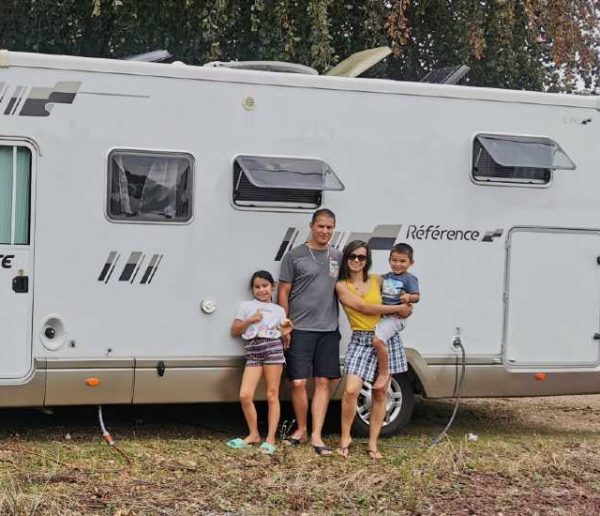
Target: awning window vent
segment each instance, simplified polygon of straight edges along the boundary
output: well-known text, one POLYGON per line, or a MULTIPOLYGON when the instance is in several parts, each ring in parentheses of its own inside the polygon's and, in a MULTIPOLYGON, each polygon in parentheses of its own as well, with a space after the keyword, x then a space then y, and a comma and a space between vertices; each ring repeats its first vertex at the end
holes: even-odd
POLYGON ((237 206, 291 208, 298 209, 313 209, 321 205, 323 190, 342 191, 345 187, 327 163, 319 159, 309 158, 274 157, 264 156, 250 156, 244 155, 235 157, 234 167, 233 186, 233 201, 237 206))
POLYGON ((530 184, 542 184, 549 183, 553 170, 575 170, 575 164, 555 141, 546 137, 480 134, 475 137, 473 152, 473 176, 476 181, 530 184))

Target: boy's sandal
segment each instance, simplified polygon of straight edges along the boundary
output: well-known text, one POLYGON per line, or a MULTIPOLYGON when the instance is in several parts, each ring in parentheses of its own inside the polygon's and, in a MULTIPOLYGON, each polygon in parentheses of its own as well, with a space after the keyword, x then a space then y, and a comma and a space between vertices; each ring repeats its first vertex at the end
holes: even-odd
POLYGON ((317 455, 322 456, 328 456, 332 455, 332 450, 330 447, 326 446, 322 446, 312 445, 314 450, 317 455))
POLYGON ((265 442, 263 442, 260 446, 259 448, 260 452, 261 452, 268 455, 272 455, 276 453, 277 449, 275 446, 269 443, 265 442))
POLYGON ((226 442, 226 445, 231 448, 235 449, 239 449, 250 448, 251 444, 246 443, 242 438, 235 438, 226 442))
POLYGON ((383 456, 379 450, 367 449, 367 453, 370 459, 375 460, 379 460, 383 459, 383 456))

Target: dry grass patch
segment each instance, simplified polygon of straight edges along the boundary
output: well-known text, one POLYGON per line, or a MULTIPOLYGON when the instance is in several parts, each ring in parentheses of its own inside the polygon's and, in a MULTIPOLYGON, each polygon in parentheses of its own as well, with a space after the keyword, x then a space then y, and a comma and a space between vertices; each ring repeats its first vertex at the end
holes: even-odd
MULTIPOLYGON (((121 447, 133 460, 131 466, 98 439, 93 420, 61 415, 46 419, 42 416, 13 417, 1 432, 0 451, 0 514, 130 514, 349 514, 387 513, 392 514, 596 514, 600 512, 600 409, 600 396, 585 399, 594 406, 591 410, 572 410, 582 398, 570 400, 495 400, 466 402, 448 439, 432 449, 426 445, 448 416, 452 405, 444 402, 423 402, 407 435, 382 441, 383 461, 370 461, 362 443, 353 444, 350 459, 318 457, 309 446, 281 447, 273 458, 252 450, 230 450, 223 444, 228 436, 176 418, 167 410, 141 424, 133 424, 130 418, 117 412, 108 418, 121 447), (560 416, 551 420, 540 416, 549 408, 543 403, 551 403, 551 412, 560 416), (464 437, 470 432, 480 436, 475 443, 464 437), (68 430, 73 439, 64 439, 68 430)), ((211 418, 212 425, 241 432, 237 406, 218 408, 221 420, 211 418)))

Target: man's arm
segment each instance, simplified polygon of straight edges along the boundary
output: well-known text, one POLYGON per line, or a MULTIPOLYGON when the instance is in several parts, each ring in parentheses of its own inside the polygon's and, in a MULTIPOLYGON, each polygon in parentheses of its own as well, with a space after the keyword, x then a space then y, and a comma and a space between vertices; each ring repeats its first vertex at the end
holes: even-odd
POLYGON ((286 316, 290 315, 289 314, 289 297, 291 290, 292 284, 280 280, 278 284, 277 299, 278 304, 284 309, 286 316))

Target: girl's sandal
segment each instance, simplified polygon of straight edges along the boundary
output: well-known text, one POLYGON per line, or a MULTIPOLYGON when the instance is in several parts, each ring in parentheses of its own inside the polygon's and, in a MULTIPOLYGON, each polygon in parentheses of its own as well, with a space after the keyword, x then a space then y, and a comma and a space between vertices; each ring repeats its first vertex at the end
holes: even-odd
POLYGON ((367 449, 367 453, 370 459, 375 460, 379 460, 383 459, 383 456, 379 450, 375 449, 376 450, 371 449, 367 449))
POLYGON ((272 455, 276 453, 277 449, 275 446, 265 441, 260 445, 259 450, 260 452, 268 455, 272 455))

